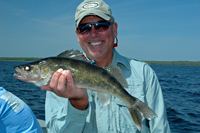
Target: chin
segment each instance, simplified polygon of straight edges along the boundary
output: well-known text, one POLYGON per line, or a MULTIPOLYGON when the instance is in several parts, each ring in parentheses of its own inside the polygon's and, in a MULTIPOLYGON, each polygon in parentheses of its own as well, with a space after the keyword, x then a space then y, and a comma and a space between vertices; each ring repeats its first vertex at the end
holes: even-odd
POLYGON ((90 52, 90 56, 95 58, 96 57, 100 57, 104 54, 102 53, 98 53, 90 52))
POLYGON ((106 49, 100 49, 92 50, 88 49, 88 52, 91 57, 91 58, 95 58, 103 56, 106 52, 106 49))

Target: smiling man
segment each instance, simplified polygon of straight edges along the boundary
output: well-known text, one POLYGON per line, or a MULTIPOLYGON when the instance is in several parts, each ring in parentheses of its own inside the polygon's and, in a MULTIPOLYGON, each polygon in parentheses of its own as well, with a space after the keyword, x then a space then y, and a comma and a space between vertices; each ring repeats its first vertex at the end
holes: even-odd
POLYGON ((87 57, 91 60, 95 60, 97 66, 102 67, 113 66, 117 66, 120 68, 124 75, 128 84, 128 88, 125 88, 127 92, 133 96, 138 98, 146 104, 156 113, 158 117, 152 120, 141 119, 142 127, 141 131, 138 130, 133 121, 128 109, 122 101, 111 95, 111 102, 106 106, 102 106, 96 92, 79 88, 74 85, 73 78, 70 71, 60 69, 52 75, 50 84, 40 88, 46 91, 47 89, 45 111, 46 117, 46 124, 47 128, 50 133, 59 132, 72 132, 81 133, 98 132, 102 133, 111 132, 115 133, 120 132, 132 132, 130 133, 138 132, 147 133, 149 132, 170 133, 170 130, 168 122, 161 88, 155 73, 146 63, 134 60, 120 55, 115 49, 115 39, 117 36, 117 30, 118 26, 108 5, 103 0, 84 0, 77 8, 75 16, 76 33, 78 37, 78 40, 87 57))
POLYGON ((117 35, 117 23, 115 23, 112 21, 106 21, 101 18, 100 18, 97 16, 87 16, 82 20, 77 28, 76 33, 78 37, 78 41, 89 59, 96 60, 97 66, 99 66, 103 67, 108 66, 111 64, 113 55, 112 51, 113 49, 114 39, 117 35))

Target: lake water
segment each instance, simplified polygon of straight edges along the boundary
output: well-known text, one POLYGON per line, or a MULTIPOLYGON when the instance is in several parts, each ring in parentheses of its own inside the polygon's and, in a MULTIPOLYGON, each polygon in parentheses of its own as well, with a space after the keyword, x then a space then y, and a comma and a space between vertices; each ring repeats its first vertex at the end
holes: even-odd
MULTIPOLYGON (((166 105, 168 118, 171 130, 174 133, 184 133, 182 132, 191 133, 195 133, 200 132, 200 66, 178 66, 156 65, 150 65, 156 73, 161 84, 166 105)), ((44 111, 45 97, 45 91, 43 91, 38 87, 30 83, 23 82, 13 77, 13 74, 17 72, 13 69, 16 65, 24 64, 24 62, 14 61, 0 61, 0 85, 17 96, 19 97, 29 105, 38 119, 45 119, 44 111)))

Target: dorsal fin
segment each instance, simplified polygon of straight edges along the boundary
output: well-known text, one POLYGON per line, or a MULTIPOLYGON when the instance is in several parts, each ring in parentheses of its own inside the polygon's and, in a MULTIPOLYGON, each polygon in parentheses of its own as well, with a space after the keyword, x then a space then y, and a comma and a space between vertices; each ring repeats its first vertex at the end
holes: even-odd
POLYGON ((65 58, 63 57, 67 58, 71 58, 79 60, 85 60, 85 57, 83 53, 77 50, 76 50, 70 49, 72 50, 67 50, 63 52, 56 56, 58 57, 62 57, 65 58))
POLYGON ((86 55, 81 52, 80 51, 71 49, 72 50, 67 50, 63 52, 56 56, 58 57, 67 58, 71 58, 79 60, 83 60, 91 64, 96 65, 96 61, 94 60, 89 60, 86 56, 86 55))
POLYGON ((110 66, 103 68, 106 70, 112 75, 120 82, 123 87, 128 88, 128 84, 121 70, 118 66, 110 66))

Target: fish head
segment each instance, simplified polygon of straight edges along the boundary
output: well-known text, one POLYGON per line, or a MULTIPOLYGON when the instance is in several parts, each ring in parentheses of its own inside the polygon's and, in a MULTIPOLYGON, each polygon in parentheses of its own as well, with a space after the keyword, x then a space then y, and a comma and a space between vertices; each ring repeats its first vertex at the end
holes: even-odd
POLYGON ((41 61, 37 61, 35 62, 29 63, 22 65, 14 67, 14 69, 19 73, 15 73, 13 76, 18 79, 22 81, 29 82, 34 84, 40 87, 41 86, 48 84, 53 73, 53 71, 52 71, 48 62, 44 60, 39 60, 41 61))

